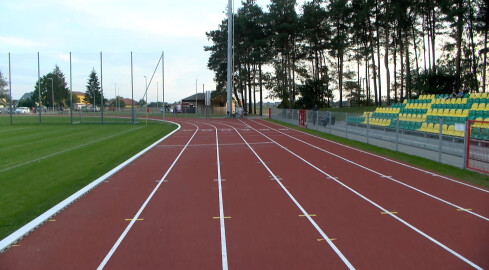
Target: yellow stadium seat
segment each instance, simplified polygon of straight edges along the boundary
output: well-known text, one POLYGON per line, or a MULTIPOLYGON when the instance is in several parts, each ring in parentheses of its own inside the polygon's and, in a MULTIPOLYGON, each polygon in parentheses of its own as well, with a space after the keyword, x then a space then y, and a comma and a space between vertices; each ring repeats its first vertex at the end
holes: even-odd
POLYGON ((428 123, 424 122, 425 123, 422 123, 421 127, 417 130, 419 131, 425 131, 427 129, 428 123))
POLYGON ((468 102, 468 98, 463 98, 461 103, 463 104, 467 104, 468 102))
POLYGON ((469 113, 470 110, 468 109, 464 109, 462 112, 462 117, 468 117, 469 113))
POLYGON ((407 99, 404 99, 403 104, 407 104, 407 99))
POLYGON ((461 117, 463 110, 461 109, 457 109, 455 114, 457 115, 455 116, 461 117))
POLYGON ((449 116, 456 116, 456 109, 450 109, 448 117, 449 116))
POLYGON ((450 125, 449 127, 448 125, 448 128, 446 132, 446 134, 451 136, 455 136, 455 127, 454 125, 450 125))
POLYGON ((462 99, 458 98, 457 97, 455 103, 458 104, 462 104, 462 99))
POLYGON ((489 118, 485 118, 484 121, 485 123, 482 124, 482 127, 488 129, 489 129, 489 118))
POLYGON ((444 109, 443 112, 444 113, 440 116, 449 116, 450 114, 450 109, 444 109))
POLYGON ((439 124, 435 124, 431 130, 430 132, 435 133, 439 133, 440 126, 439 124))
POLYGON ((473 103, 471 107, 471 110, 478 110, 478 105, 480 104, 476 103, 473 103))
POLYGON ((481 94, 481 98, 488 98, 488 94, 489 93, 485 92, 481 94))
POLYGON ((486 104, 484 103, 479 103, 478 110, 485 110, 486 106, 486 104))

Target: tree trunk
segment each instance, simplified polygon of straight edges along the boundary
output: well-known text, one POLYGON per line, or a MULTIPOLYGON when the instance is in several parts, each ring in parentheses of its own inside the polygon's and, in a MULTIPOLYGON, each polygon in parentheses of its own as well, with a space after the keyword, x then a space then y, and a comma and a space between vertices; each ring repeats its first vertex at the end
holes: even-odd
POLYGON ((262 68, 261 57, 259 57, 259 61, 258 65, 259 69, 259 87, 260 95, 259 93, 260 98, 259 111, 259 115, 262 116, 263 114, 263 97, 262 95, 263 91, 262 85, 263 87, 262 78, 262 68))
POLYGON ((340 96, 339 105, 340 108, 343 107, 342 104, 343 99, 342 94, 343 82, 342 84, 343 76, 343 54, 341 54, 340 53, 338 61, 339 59, 339 92, 340 96))
POLYGON ((253 68, 253 113, 254 115, 258 114, 256 112, 256 66, 254 63, 253 68))
POLYGON ((416 41, 415 28, 413 23, 412 28, 413 40, 415 55, 416 70, 416 74, 419 74, 418 56, 417 49, 417 43, 416 41))
POLYGON ((374 92, 375 106, 378 106, 379 104, 378 100, 377 87, 377 76, 376 71, 375 56, 374 52, 373 35, 372 31, 373 32, 370 20, 368 20, 369 28, 369 35, 370 49, 372 64, 373 76, 374 88, 374 92))
POLYGON ((428 69, 427 68, 426 63, 426 49, 425 32, 425 18, 423 14, 422 19, 422 31, 423 47, 423 56, 424 70, 428 69))
POLYGON ((457 25, 456 44, 456 48, 457 50, 455 62, 456 68, 456 91, 458 92, 461 86, 461 45, 462 41, 463 23, 463 15, 461 11, 462 7, 462 0, 458 0, 458 10, 459 8, 458 15, 457 25))
POLYGON ((409 51, 408 34, 408 29, 406 29, 405 34, 405 40, 406 56, 405 54, 406 62, 406 79, 405 77, 406 85, 406 93, 409 99, 413 98, 410 96, 412 95, 411 90, 412 90, 411 87, 410 64, 410 55, 409 51))
MULTIPOLYGON (((387 106, 390 106, 390 79, 389 60, 389 25, 388 16, 386 16, 385 23, 385 32, 386 30, 385 39, 385 48, 384 63, 386 71, 387 95, 387 106)), ((379 65, 380 67, 380 63, 379 61, 379 65)))
POLYGON ((397 83, 397 43, 395 38, 394 40, 393 58, 394 62, 394 97, 395 95, 394 100, 396 104, 398 101, 397 83))
POLYGON ((479 85, 479 83, 477 79, 477 66, 475 53, 475 49, 474 34, 473 35, 474 29, 473 20, 474 20, 473 16, 472 1, 469 0, 469 29, 470 41, 472 56, 472 72, 474 76, 476 83, 476 87, 478 91, 479 85))
POLYGON ((251 114, 252 112, 252 102, 253 104, 252 97, 252 91, 251 74, 251 64, 249 63, 247 63, 247 75, 248 93, 248 113, 251 114))
POLYGON ((485 91, 486 81, 486 74, 487 52, 487 48, 488 30, 488 26, 486 23, 484 33, 484 52, 483 69, 483 92, 487 92, 485 91))
POLYGON ((401 70, 400 75, 401 73, 400 80, 401 78, 400 85, 401 83, 400 98, 400 102, 403 103, 404 99, 404 62, 403 58, 404 50, 404 44, 402 40, 402 36, 401 32, 402 32, 400 28, 398 29, 399 33, 400 57, 401 70))
POLYGON ((432 69, 435 70, 436 66, 435 48, 436 28, 436 14, 434 10, 433 9, 431 24, 431 44, 432 48, 431 46, 432 53, 431 51, 432 61, 432 69))

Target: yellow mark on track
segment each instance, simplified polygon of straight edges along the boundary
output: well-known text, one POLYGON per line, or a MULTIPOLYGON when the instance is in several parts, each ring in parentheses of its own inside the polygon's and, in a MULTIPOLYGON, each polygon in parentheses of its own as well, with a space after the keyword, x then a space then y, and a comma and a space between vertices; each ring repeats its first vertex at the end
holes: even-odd
MULTIPOLYGON (((316 240, 319 242, 321 241, 325 241, 325 240, 321 238, 316 240)), ((331 238, 328 240, 333 241, 338 240, 335 238, 331 238)))
POLYGON ((53 219, 51 219, 47 221, 51 222, 55 222, 57 220, 53 219))
MULTIPOLYGON (((316 217, 316 214, 311 214, 308 216, 312 217, 316 217)), ((304 217, 307 215, 297 215, 300 217, 304 217)))
MULTIPOLYGON (((213 217, 213 219, 220 219, 220 217, 213 217)), ((229 219, 232 217, 224 217, 224 219, 229 219)))
POLYGON ((381 212, 382 215, 391 214, 398 214, 398 212, 381 212))
MULTIPOLYGON (((137 221, 142 221, 145 219, 140 218, 138 219, 135 220, 137 221)), ((134 219, 125 219, 125 221, 131 221, 134 219)))
POLYGON ((472 209, 468 208, 467 209, 459 208, 455 210, 460 212, 461 211, 472 211, 472 209))
POLYGON ((18 244, 14 244, 14 245, 11 246, 13 247, 18 247, 22 246, 18 244))

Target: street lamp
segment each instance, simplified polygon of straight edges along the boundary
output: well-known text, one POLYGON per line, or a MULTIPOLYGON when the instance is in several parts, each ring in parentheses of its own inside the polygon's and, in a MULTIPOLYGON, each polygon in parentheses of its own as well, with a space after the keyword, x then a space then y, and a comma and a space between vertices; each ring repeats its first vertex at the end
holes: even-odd
POLYGON ((52 78, 48 78, 46 79, 51 80, 52 90, 52 109, 54 115, 54 97, 53 84, 53 80, 52 78))

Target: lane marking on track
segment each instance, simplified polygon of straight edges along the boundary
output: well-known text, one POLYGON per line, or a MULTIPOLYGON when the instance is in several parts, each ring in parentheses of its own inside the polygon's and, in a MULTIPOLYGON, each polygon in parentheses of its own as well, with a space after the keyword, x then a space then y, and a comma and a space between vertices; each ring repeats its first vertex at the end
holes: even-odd
MULTIPOLYGON (((323 138, 307 133, 294 129, 290 129, 292 130, 306 135, 312 137, 329 142, 330 143, 338 145, 347 148, 375 157, 406 167, 437 177, 463 185, 484 192, 489 193, 489 189, 485 189, 462 182, 445 176, 439 175, 429 171, 419 168, 397 161, 378 155, 365 151, 349 146, 323 138)), ((263 126, 274 129, 272 127, 265 125, 254 120, 250 120, 263 126)), ((294 138, 288 134, 282 133, 285 135, 294 138)), ((277 124, 273 125, 281 126, 277 124)))
POLYGON ((277 175, 276 176, 270 175, 269 178, 269 180, 276 181, 274 180, 281 181, 282 181, 282 177, 281 177, 277 175))
MULTIPOLYGON (((387 213, 387 214, 405 225, 431 241, 444 249, 449 252, 456 257, 465 262, 471 266, 477 269, 482 269, 482 268, 455 251, 446 246, 442 243, 412 225, 406 221, 391 213, 381 206, 360 193, 347 185, 337 180, 333 180, 336 182, 358 196, 371 204, 382 211, 387 213)), ((250 128, 255 130, 255 131, 271 141, 276 143, 279 146, 294 156, 301 160, 305 161, 305 159, 301 157, 297 154, 286 148, 280 144, 259 131, 250 126, 250 128)), ((331 177, 330 175, 306 160, 307 164, 315 169, 327 177, 331 177)))
MULTIPOLYGON (((316 240, 318 241, 316 242, 325 241, 324 239, 320 238, 316 240)), ((331 238, 328 240, 333 241, 338 240, 335 238, 331 238)))
POLYGON ((390 214, 388 215, 392 214, 394 215, 397 214, 399 213, 394 211, 392 212, 381 212, 381 215, 387 215, 390 214))
POLYGON ((221 247, 222 270, 228 270, 227 247, 226 242, 225 225, 225 221, 226 217, 224 216, 223 200, 222 191, 222 182, 220 166, 221 164, 220 160, 219 143, 218 134, 218 130, 216 126, 209 124, 205 124, 211 126, 215 129, 216 143, 217 170, 219 194, 219 213, 220 225, 221 247))
POLYGON ((12 245, 12 247, 20 247, 22 245, 14 244, 16 245, 12 245))
MULTIPOLYGON (((306 217, 308 220, 324 239, 328 239, 326 241, 328 244, 343 262, 349 269, 355 269, 353 266, 338 248, 333 243, 330 239, 325 233, 309 215, 305 209, 298 202, 284 185, 279 181, 277 177, 262 159, 248 143, 243 137, 237 129, 231 126, 227 125, 235 130, 236 132, 247 145, 248 147, 262 164, 265 168, 274 178, 278 184, 299 209, 306 217)), ((227 124, 222 124, 225 125, 227 124)))
MULTIPOLYGON (((316 217, 316 214, 310 214, 307 216, 312 217, 316 217)), ((300 214, 302 215, 297 215, 300 217, 306 217, 306 215, 300 214)))
MULTIPOLYGON (((97 268, 99 270, 103 269, 118 247, 123 240, 138 218, 147 205, 154 195, 159 188, 162 183, 163 182, 159 182, 156 186, 143 204, 128 225, 124 231, 107 254, 103 260, 97 268)), ((199 129, 195 124, 196 129, 194 133, 175 159, 174 161, 168 169, 165 174, 161 179, 165 179, 177 162, 197 133, 199 129)))
POLYGON ((54 219, 51 219, 47 221, 51 222, 56 222, 56 220, 54 219))
MULTIPOLYGON (((145 219, 141 218, 139 218, 134 220, 138 221, 142 221, 145 219)), ((125 219, 125 221, 131 221, 134 219, 125 219)))
POLYGON ((218 181, 224 182, 222 181, 226 181, 226 179, 214 179, 213 181, 220 182, 218 181))
POLYGON ((456 211, 463 212, 461 211, 467 212, 468 211, 472 211, 472 209, 470 208, 464 209, 458 208, 460 209, 456 209, 456 211))
MULTIPOLYGON (((421 190, 415 187, 411 186, 392 177, 388 177, 381 173, 369 168, 354 162, 336 154, 328 151, 316 146, 287 134, 279 131, 276 131, 298 141, 310 146, 323 152, 343 160, 346 162, 364 169, 387 179, 416 191, 422 194, 444 203, 451 206, 455 208, 464 208, 460 206, 445 200, 429 193, 421 190)), ((489 218, 476 213, 471 211, 466 211, 469 213, 484 220, 489 221, 489 218)), ((264 126, 267 126, 255 121, 254 122, 264 126)), ((284 149, 288 151, 288 149, 282 146, 280 146, 284 149)), ((263 133, 262 135, 266 137, 263 133)))
MULTIPOLYGON (((213 217, 213 219, 221 219, 221 218, 221 217, 213 217)), ((223 218, 226 219, 231 219, 231 217, 222 217, 223 218)))

